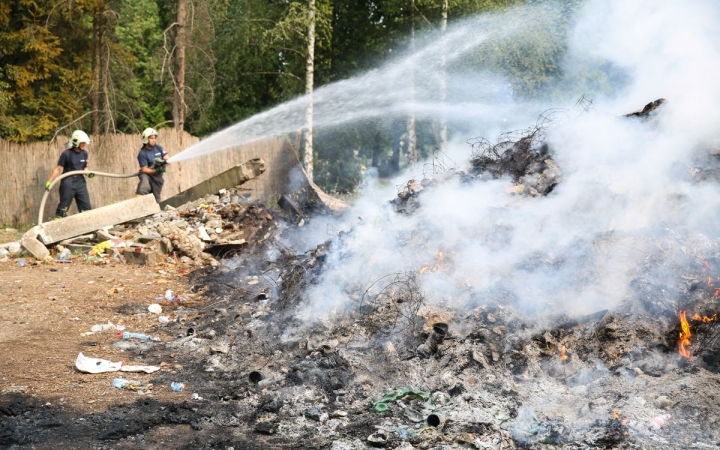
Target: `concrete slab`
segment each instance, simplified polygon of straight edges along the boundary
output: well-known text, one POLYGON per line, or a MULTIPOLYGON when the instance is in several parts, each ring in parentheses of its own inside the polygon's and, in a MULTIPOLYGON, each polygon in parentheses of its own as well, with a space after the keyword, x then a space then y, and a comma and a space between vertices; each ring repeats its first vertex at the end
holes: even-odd
POLYGON ((178 207, 184 204, 204 197, 208 195, 216 194, 222 189, 228 189, 242 184, 264 173, 266 169, 264 160, 261 158, 255 158, 242 164, 233 167, 189 189, 161 202, 160 205, 162 209, 167 205, 174 207, 178 207))
POLYGON ((35 226, 24 234, 20 242, 23 247, 33 254, 33 256, 40 260, 43 260, 49 256, 50 254, 48 250, 43 243, 38 240, 37 237, 40 231, 40 226, 35 226))
POLYGON ((39 232, 37 236, 41 242, 47 245, 113 225, 123 223, 135 219, 151 215, 160 212, 160 207, 156 202, 152 194, 135 197, 130 199, 60 219, 46 222, 39 226, 39 232))

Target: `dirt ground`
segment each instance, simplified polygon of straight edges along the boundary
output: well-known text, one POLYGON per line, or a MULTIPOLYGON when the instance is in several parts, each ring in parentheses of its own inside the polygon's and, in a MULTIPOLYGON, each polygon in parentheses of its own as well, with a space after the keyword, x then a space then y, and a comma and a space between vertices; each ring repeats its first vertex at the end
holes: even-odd
MULTIPOLYGON (((153 268, 121 264, 109 258, 100 261, 85 261, 84 255, 75 255, 70 263, 37 263, 31 256, 24 267, 18 267, 19 257, 0 264, 0 354, 4 355, 0 368, 0 394, 5 395, 19 392, 39 398, 56 406, 67 406, 81 413, 100 412, 109 405, 135 402, 141 393, 112 387, 112 379, 121 377, 133 380, 150 381, 156 374, 121 372, 90 374, 79 372, 73 364, 81 351, 85 356, 142 365, 162 365, 162 371, 176 372, 179 382, 183 378, 182 367, 170 360, 164 361, 132 359, 125 351, 112 345, 121 340, 115 331, 89 334, 92 325, 108 323, 125 326, 125 330, 150 334, 164 340, 174 338, 158 320, 158 315, 148 312, 147 306, 155 302, 162 306, 163 314, 173 320, 178 307, 197 306, 188 278, 188 268, 167 263, 153 268), (165 300, 164 295, 168 288, 183 299, 182 303, 165 300)), ((174 392, 168 386, 154 386, 148 395, 159 401, 171 402, 187 400, 193 391, 174 392)))

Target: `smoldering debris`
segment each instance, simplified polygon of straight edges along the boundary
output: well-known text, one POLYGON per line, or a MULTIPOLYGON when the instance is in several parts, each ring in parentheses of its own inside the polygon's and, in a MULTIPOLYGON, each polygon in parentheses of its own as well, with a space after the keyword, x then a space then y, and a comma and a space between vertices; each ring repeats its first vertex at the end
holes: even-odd
MULTIPOLYGON (((418 261, 414 270, 391 273, 365 284, 343 286, 347 299, 342 309, 308 317, 305 307, 332 265, 342 265, 351 228, 301 254, 281 242, 280 235, 298 224, 299 204, 286 213, 261 204, 222 195, 167 212, 150 221, 110 231, 129 238, 131 232, 150 237, 198 264, 191 277, 206 301, 195 303, 184 319, 166 324, 177 339, 142 347, 128 347, 134 360, 172 358, 182 370, 157 372, 154 385, 168 384, 180 376, 196 395, 180 405, 141 404, 108 414, 131 425, 109 427, 102 415, 93 416, 92 440, 110 442, 116 447, 143 446, 146 433, 162 425, 186 434, 187 446, 281 448, 476 448, 480 449, 561 448, 712 448, 720 439, 718 405, 713 393, 720 379, 717 356, 720 351, 720 332, 715 322, 720 303, 720 244, 700 234, 684 235, 667 228, 649 237, 637 232, 611 232, 595 237, 593 249, 600 254, 619 242, 646 255, 630 273, 630 289, 616 308, 598 303, 596 310, 584 315, 529 314, 517 297, 495 285, 480 298, 465 285, 452 292, 468 302, 450 302, 424 291, 423 277, 451 274, 454 266, 439 255, 435 261, 418 261), (247 243, 213 257, 214 265, 195 253, 202 243, 226 244, 241 239, 247 243)), ((528 174, 548 174, 553 151, 542 145, 539 130, 489 151, 496 157, 475 153, 462 183, 482 182, 484 175, 510 174, 512 182, 526 182, 528 174)), ((49 412, 21 397, 1 406, 0 436, 13 443, 38 445, 51 442, 63 427, 76 432, 74 417, 53 414, 54 428, 39 425, 49 412)), ((442 181, 408 182, 393 205, 406 205, 411 198, 416 208, 424 208, 423 196, 442 181)), ((534 255, 523 273, 555 263, 551 256, 534 255)), ((540 196, 553 195, 549 186, 533 185, 540 196)), ((522 200, 533 203, 540 200, 531 193, 522 200)), ((395 208, 403 218, 408 209, 395 208)))

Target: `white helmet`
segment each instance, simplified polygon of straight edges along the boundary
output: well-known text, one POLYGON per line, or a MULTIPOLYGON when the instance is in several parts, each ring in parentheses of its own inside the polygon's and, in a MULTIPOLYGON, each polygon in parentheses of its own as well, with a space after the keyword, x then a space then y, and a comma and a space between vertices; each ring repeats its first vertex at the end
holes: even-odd
POLYGON ((155 129, 151 128, 146 128, 142 133, 142 140, 143 144, 147 144, 148 142, 148 138, 153 135, 157 137, 158 133, 155 129))
POLYGON ((71 141, 73 146, 78 147, 80 143, 84 143, 89 144, 90 140, 88 136, 84 131, 80 130, 75 130, 77 131, 74 131, 71 137, 71 141))

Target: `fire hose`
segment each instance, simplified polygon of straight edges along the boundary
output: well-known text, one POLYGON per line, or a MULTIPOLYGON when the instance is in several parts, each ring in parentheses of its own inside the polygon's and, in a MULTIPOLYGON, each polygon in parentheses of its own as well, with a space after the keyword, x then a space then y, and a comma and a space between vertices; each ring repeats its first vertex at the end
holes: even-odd
POLYGON ((59 176, 54 180, 51 183, 47 188, 43 196, 40 206, 37 225, 42 225, 43 221, 43 213, 48 196, 53 187, 64 178, 75 175, 83 175, 94 174, 99 176, 103 176, 115 178, 128 178, 138 176, 138 172, 136 172, 125 174, 117 174, 94 171, 82 170, 77 171, 73 171, 65 173, 59 176))

